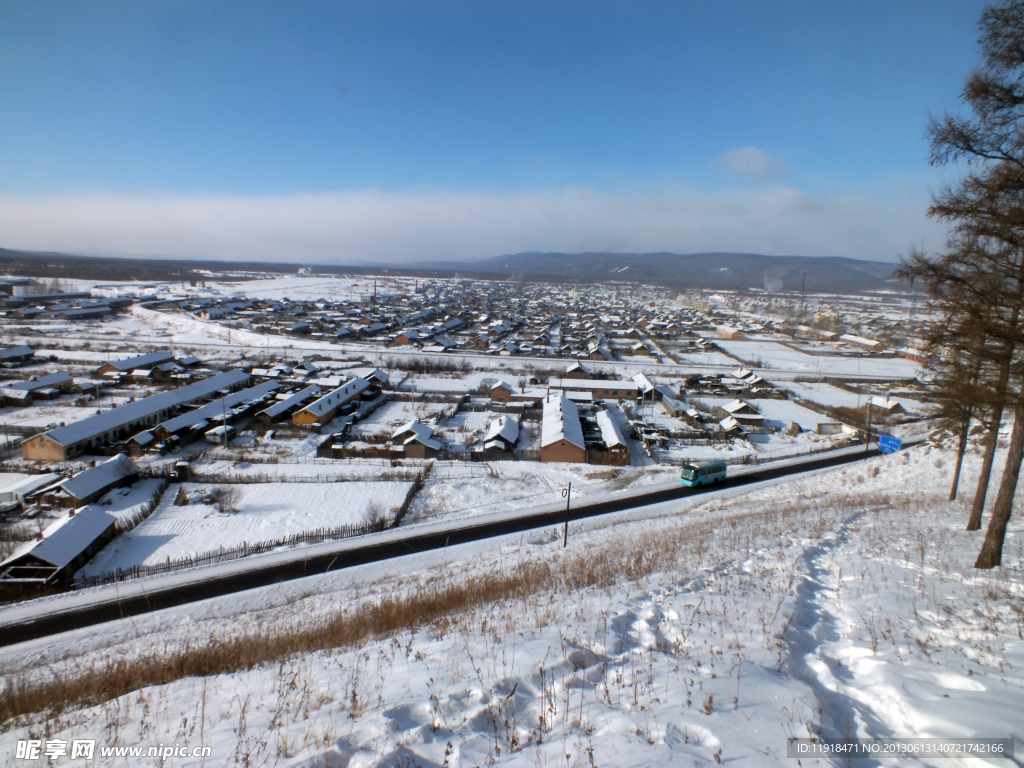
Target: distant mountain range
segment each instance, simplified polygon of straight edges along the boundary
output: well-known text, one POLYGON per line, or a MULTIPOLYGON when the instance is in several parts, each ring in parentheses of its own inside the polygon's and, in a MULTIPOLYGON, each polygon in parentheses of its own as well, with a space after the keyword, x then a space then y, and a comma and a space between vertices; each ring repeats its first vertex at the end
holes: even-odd
MULTIPOLYGON (((807 291, 862 291, 886 287, 897 289, 904 287, 891 276, 898 265, 836 257, 802 257, 728 253, 675 254, 671 253, 613 253, 601 252, 574 254, 528 252, 465 262, 422 262, 403 265, 311 265, 313 274, 405 274, 422 277, 447 277, 458 275, 469 278, 549 281, 642 283, 660 285, 677 290, 690 289, 737 290, 766 287, 772 291, 799 291, 805 278, 807 291)), ((102 280, 195 280, 194 269, 222 272, 255 271, 295 274, 300 265, 292 263, 235 262, 207 260, 131 259, 77 256, 58 253, 33 253, 0 248, 0 271, 43 278, 66 277, 102 280)))
POLYGON ((806 272, 806 291, 851 291, 875 289, 888 285, 895 288, 900 285, 891 277, 898 264, 864 261, 841 257, 766 256, 757 254, 719 253, 678 254, 668 253, 618 253, 596 252, 576 254, 529 252, 491 258, 469 263, 441 262, 417 264, 415 267, 450 270, 463 274, 531 280, 567 280, 583 282, 599 282, 616 281, 655 284, 677 289, 703 288, 725 290, 738 290, 750 288, 769 288, 773 291, 799 291, 806 272))

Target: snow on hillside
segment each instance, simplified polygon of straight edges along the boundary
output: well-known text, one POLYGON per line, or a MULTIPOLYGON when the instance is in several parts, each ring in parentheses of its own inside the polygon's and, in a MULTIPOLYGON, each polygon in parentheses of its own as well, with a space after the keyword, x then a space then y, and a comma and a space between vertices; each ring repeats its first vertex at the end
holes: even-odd
MULTIPOLYGON (((0 750, 33 732, 60 739, 97 738, 101 744, 205 744, 214 750, 204 765, 357 766, 531 766, 794 765, 786 756, 786 738, 814 735, 1014 737, 1018 756, 1024 748, 1024 523, 1012 520, 1002 569, 981 573, 971 567, 982 535, 963 531, 965 509, 945 501, 951 454, 931 445, 906 452, 761 486, 675 501, 572 525, 567 550, 556 527, 277 585, 1 649, 0 666, 6 681, 65 679, 120 661, 115 676, 127 675, 135 662, 181 656, 247 638, 249 652, 279 638, 354 636, 383 617, 429 617, 416 626, 386 630, 351 647, 315 650, 256 667, 240 662, 213 677, 190 676, 45 718, 26 716, 4 725, 0 750), (469 607, 445 613, 461 594, 469 607)), ((967 457, 966 488, 980 464, 976 452, 967 457)), ((172 758, 175 766, 201 765, 201 759, 172 758)), ((1009 761, 974 759, 970 765, 1010 765, 1009 761)), ((929 761, 886 760, 887 765, 927 765, 929 761)), ((954 767, 967 762, 947 758, 933 764, 954 767)))

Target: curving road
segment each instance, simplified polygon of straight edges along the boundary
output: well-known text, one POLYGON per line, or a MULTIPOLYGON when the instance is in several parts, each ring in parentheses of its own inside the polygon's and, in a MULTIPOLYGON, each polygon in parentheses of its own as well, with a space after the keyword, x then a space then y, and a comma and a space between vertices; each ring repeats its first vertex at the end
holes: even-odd
MULTIPOLYGON (((200 580, 160 587, 160 577, 144 580, 150 590, 99 601, 65 607, 52 606, 53 610, 25 620, 7 623, 0 614, 0 647, 193 602, 402 556, 563 523, 566 515, 564 510, 535 512, 505 519, 475 522, 462 520, 446 527, 418 533, 411 529, 407 535, 355 547, 351 538, 335 545, 318 545, 314 554, 295 549, 293 557, 274 559, 269 556, 258 556, 235 562, 243 567, 221 574, 203 569, 193 571, 200 580)), ((690 489, 683 486, 577 507, 570 510, 569 520, 578 520, 776 478, 844 464, 880 454, 876 448, 837 455, 826 455, 783 466, 770 466, 739 476, 729 478, 719 485, 690 489)), ((905 443, 906 447, 924 440, 920 438, 905 443)))

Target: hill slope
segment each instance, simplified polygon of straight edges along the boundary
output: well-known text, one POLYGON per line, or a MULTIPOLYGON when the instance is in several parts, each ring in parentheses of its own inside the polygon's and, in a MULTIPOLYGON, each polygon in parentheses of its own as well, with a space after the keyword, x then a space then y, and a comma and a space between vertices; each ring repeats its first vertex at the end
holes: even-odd
POLYGON ((702 253, 690 254, 652 253, 642 254, 601 252, 576 254, 552 253, 524 253, 485 259, 475 263, 475 268, 486 272, 516 274, 528 278, 567 279, 591 282, 614 280, 658 284, 677 289, 698 288, 730 290, 771 286, 772 290, 798 291, 805 271, 807 291, 838 291, 861 290, 882 287, 898 266, 890 263, 863 261, 840 257, 811 257, 771 256, 743 253, 702 253))
MULTIPOLYGON (((657 505, 572 525, 568 549, 562 549, 560 530, 539 530, 317 576, 9 647, 4 653, 5 675, 18 683, 0 691, 1 728, 0 749, 14 752, 18 738, 98 738, 97 753, 109 745, 204 744, 214 751, 204 764, 315 766, 515 766, 794 765, 786 755, 786 737, 950 737, 1022 738, 1019 713, 1024 705, 1021 520, 1012 520, 1002 570, 974 571, 977 535, 963 531, 964 508, 944 501, 951 451, 925 445, 906 452, 763 487, 657 505)), ((956 760, 903 761, 894 765, 959 765, 956 760)), ((174 765, 201 766, 203 759, 177 754, 174 765)), ((976 473, 981 459, 970 451, 965 472, 976 473)), ((124 765, 109 756, 96 765, 124 765)))
MULTIPOLYGON (((517 279, 547 281, 605 282, 614 281, 660 285, 679 290, 696 288, 736 290, 771 286, 772 290, 799 291, 806 271, 806 291, 858 291, 901 286, 890 278, 897 265, 838 257, 779 257, 754 254, 718 253, 679 254, 667 253, 536 253, 507 255, 466 262, 419 262, 401 265, 309 265, 313 274, 404 274, 421 277, 449 277, 462 274, 485 279, 517 279)), ((54 277, 103 280, 196 280, 195 269, 211 272, 258 272, 293 273, 300 265, 295 263, 93 257, 54 253, 27 252, 0 248, 0 273, 46 278, 54 277)))

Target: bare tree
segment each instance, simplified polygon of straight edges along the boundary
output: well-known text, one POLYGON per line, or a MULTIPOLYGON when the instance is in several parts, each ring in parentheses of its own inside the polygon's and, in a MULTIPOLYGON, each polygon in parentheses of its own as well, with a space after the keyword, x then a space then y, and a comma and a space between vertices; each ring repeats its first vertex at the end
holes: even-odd
POLYGON ((240 495, 237 488, 233 486, 223 486, 216 489, 213 495, 214 502, 216 507, 220 513, 225 514, 236 512, 238 509, 238 503, 240 499, 240 495))
POLYGON ((1024 286, 1024 0, 1004 0, 985 9, 979 25, 983 65, 969 77, 961 96, 973 114, 967 117, 948 116, 930 123, 933 165, 965 160, 969 170, 963 180, 935 195, 929 214, 951 224, 952 231, 945 252, 934 257, 912 252, 902 271, 904 276, 923 278, 933 299, 946 314, 946 324, 961 336, 945 350, 954 358, 975 359, 978 371, 974 382, 959 380, 970 396, 970 411, 987 406, 988 414, 984 462, 968 526, 969 530, 980 526, 1003 411, 1012 409, 1015 419, 1008 456, 982 548, 975 565, 980 569, 998 566, 1024 451, 1024 393, 1020 388, 1024 286))

